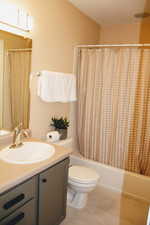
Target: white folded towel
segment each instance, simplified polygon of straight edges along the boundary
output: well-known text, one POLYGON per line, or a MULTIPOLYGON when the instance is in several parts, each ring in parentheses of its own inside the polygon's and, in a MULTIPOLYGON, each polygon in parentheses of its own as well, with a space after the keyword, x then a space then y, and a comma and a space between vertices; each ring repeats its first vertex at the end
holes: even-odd
POLYGON ((48 102, 70 102, 75 101, 77 100, 76 95, 76 79, 75 75, 71 74, 67 74, 55 72, 45 71, 41 71, 40 76, 38 79, 38 84, 37 93, 38 95, 43 101, 48 102))

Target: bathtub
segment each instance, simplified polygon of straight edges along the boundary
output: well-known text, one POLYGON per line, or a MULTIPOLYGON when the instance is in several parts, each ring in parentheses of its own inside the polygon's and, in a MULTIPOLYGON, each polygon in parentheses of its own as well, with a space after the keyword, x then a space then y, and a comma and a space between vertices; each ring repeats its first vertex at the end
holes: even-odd
POLYGON ((134 198, 145 201, 149 203, 150 203, 150 178, 142 175, 138 175, 138 174, 126 171, 116 168, 102 164, 101 163, 86 159, 79 154, 78 152, 74 152, 70 157, 70 164, 73 165, 77 165, 86 166, 95 169, 98 173, 100 177, 100 179, 98 185, 101 186, 105 187, 134 198))

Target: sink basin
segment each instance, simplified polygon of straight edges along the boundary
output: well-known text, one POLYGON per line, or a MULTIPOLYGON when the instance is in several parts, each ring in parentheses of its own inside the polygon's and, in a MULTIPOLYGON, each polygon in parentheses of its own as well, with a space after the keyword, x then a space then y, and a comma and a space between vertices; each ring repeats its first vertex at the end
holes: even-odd
POLYGON ((43 161, 52 157, 55 152, 55 148, 52 146, 48 144, 39 142, 24 142, 22 146, 19 147, 14 149, 10 149, 9 147, 5 148, 1 151, 0 152, 0 160, 7 161, 5 162, 16 164, 28 164, 37 163, 43 161))

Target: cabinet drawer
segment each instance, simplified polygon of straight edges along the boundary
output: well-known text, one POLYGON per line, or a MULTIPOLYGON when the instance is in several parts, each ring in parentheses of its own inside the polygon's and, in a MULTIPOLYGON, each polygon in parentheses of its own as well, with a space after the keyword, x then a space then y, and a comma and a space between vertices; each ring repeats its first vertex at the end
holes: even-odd
POLYGON ((36 189, 36 176, 28 181, 16 187, 11 190, 8 191, 8 192, 1 195, 0 196, 0 220, 4 217, 8 215, 13 211, 19 207, 26 202, 34 197, 35 197, 36 189))
POLYGON ((0 220, 0 225, 34 225, 36 224, 35 219, 36 215, 35 217, 35 200, 31 200, 31 201, 27 203, 23 206, 17 210, 9 216, 1 221, 0 220))

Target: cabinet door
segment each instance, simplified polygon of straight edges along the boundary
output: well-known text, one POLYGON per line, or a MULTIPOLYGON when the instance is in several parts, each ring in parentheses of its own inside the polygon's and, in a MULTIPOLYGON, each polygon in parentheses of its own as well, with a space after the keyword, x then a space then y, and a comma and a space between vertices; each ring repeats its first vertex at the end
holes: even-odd
POLYGON ((35 202, 36 201, 32 200, 31 201, 27 203, 23 206, 10 215, 4 219, 0 221, 0 225, 36 225, 36 221, 35 214, 36 216, 35 210, 36 210, 35 206, 35 202))
POLYGON ((39 178, 39 185, 40 183, 39 190, 39 225, 58 225, 65 218, 66 214, 66 209, 67 189, 68 173, 69 159, 65 159, 65 160, 59 163, 42 173, 41 174, 39 178))

